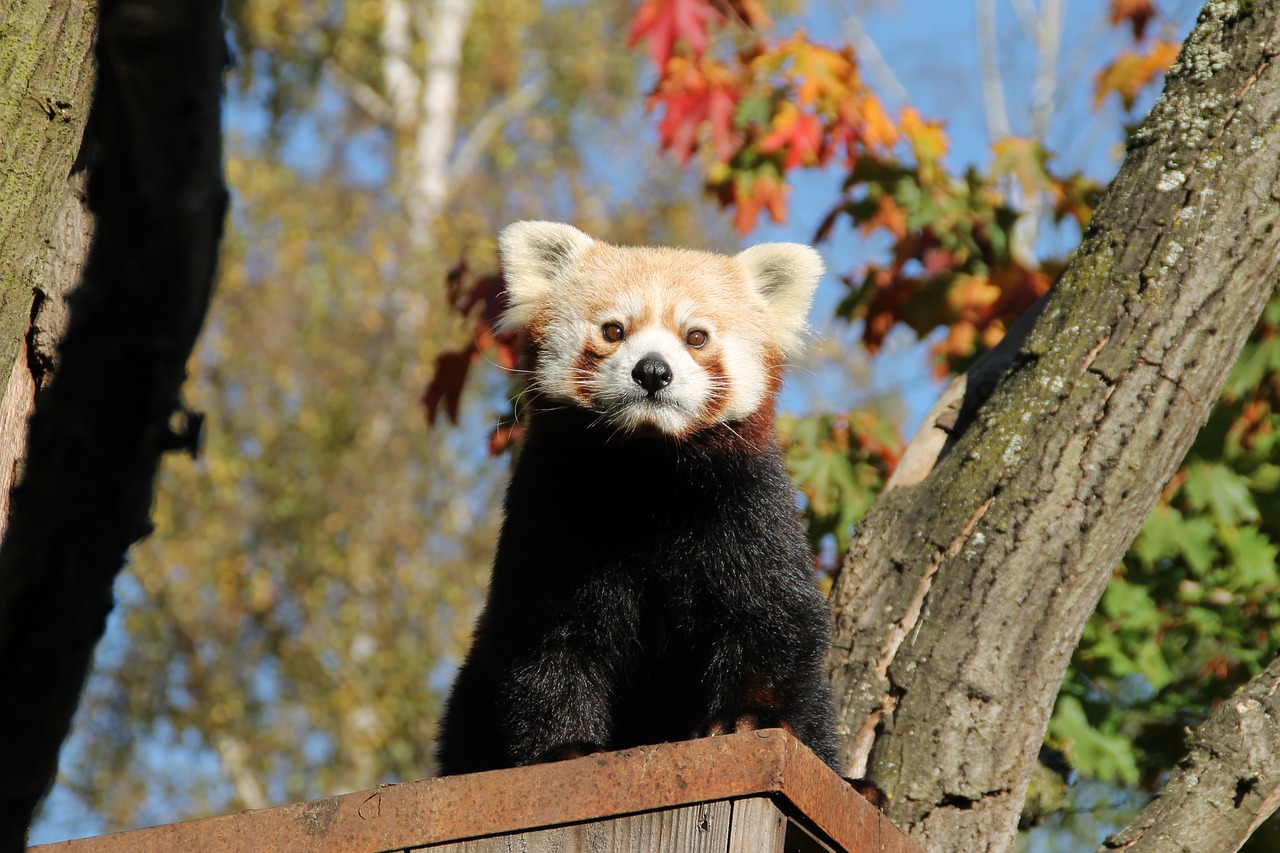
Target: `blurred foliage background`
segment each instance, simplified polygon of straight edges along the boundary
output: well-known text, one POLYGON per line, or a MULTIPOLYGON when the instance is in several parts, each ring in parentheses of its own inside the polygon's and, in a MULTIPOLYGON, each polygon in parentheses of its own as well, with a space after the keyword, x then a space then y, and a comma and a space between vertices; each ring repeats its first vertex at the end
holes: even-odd
MULTIPOLYGON (((1200 5, 1192 0, 981 0, 968 4, 848 0, 808 5, 752 0, 559 0, 231 0, 227 12, 237 60, 229 81, 227 173, 235 198, 213 312, 193 364, 189 405, 209 414, 201 457, 167 461, 151 539, 136 548, 58 780, 33 841, 289 802, 431 775, 435 720, 482 597, 507 467, 497 426, 513 387, 500 343, 484 335, 496 230, 516 218, 564 219, 605 240, 735 250, 742 238, 819 240, 834 275, 820 290, 814 321, 824 335, 791 377, 780 432, 823 572, 832 568, 942 382, 986 350, 1057 275, 1200 5), (420 396, 433 378, 441 411, 428 429, 420 396)), ((1280 301, 1273 300, 1198 442, 1105 593, 1064 683, 1026 813, 1029 849, 1078 849, 1125 820, 1181 753, 1187 728, 1280 650, 1276 438, 1280 361, 1280 301)))

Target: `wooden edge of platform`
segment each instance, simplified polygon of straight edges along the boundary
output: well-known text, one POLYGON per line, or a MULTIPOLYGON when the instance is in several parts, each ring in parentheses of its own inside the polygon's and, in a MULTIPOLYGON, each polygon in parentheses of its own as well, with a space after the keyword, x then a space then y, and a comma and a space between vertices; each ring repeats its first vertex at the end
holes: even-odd
POLYGON ((284 806, 164 825, 29 848, 35 853, 298 853, 322 849, 339 853, 379 853, 613 817, 712 801, 769 794, 851 853, 919 853, 918 847, 793 736, 777 728, 703 739, 641 747, 553 763, 405 783, 284 806))

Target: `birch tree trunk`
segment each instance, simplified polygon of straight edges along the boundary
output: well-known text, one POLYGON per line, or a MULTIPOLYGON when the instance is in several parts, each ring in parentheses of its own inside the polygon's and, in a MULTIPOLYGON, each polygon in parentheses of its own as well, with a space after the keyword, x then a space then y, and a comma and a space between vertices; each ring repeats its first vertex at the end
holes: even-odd
POLYGON ((948 434, 937 463, 923 480, 887 491, 863 520, 833 589, 837 633, 830 661, 846 763, 854 775, 867 775, 891 795, 890 817, 930 850, 1005 851, 1013 849, 1018 815, 1059 685, 1084 625, 1111 575, 1208 414, 1280 271, 1280 71, 1273 62, 1280 39, 1280 1, 1210 0, 1169 74, 1165 92, 1133 139, 1124 165, 1099 207, 1077 253, 1021 340, 1005 347, 995 383, 970 382, 956 411, 923 432, 948 434))

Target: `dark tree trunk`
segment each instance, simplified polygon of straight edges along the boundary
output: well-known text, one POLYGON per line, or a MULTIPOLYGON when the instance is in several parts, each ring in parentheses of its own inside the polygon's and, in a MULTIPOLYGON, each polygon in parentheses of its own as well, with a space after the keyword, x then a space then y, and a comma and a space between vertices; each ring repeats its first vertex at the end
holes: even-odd
POLYGON ((938 462, 920 482, 888 491, 864 519, 832 593, 838 627, 831 662, 846 760, 855 774, 869 776, 891 795, 890 817, 931 850, 1004 851, 1013 847, 1018 816, 1054 700, 1072 652, 1108 580, 1216 400, 1225 377, 1274 286, 1280 265, 1280 70, 1273 62, 1280 39, 1280 1, 1210 0, 1169 75, 1165 92, 1131 143, 1126 161, 1099 208, 1075 256, 1020 342, 1005 349, 1009 362, 991 388, 972 381, 938 462))
POLYGON ((0 549, 0 681, 5 697, 0 709, 0 852, 21 850, 33 810, 53 780, 57 759, 112 602, 111 588, 130 544, 147 533, 155 474, 161 453, 184 442, 171 428, 188 359, 207 306, 227 199, 221 175, 220 102, 226 55, 218 0, 104 0, 97 51, 99 76, 90 123, 95 145, 88 198, 98 224, 82 284, 73 294, 56 377, 37 397, 22 480, 14 494, 8 529, 0 549))
POLYGON ((36 389, 47 376, 65 322, 64 295, 79 280, 92 229, 84 202, 85 174, 77 159, 89 110, 95 72, 90 56, 97 22, 97 4, 87 0, 14 0, 0 18, 0 164, 0 335, 0 536, 7 518, 10 492, 25 448, 26 428, 36 389))

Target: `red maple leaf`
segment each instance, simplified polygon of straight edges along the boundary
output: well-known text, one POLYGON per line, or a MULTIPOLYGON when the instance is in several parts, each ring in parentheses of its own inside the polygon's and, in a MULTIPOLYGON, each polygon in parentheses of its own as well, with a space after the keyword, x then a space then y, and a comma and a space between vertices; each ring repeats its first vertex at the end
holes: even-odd
POLYGON ((645 0, 636 14, 628 42, 629 48, 643 39, 648 39, 647 49, 653 61, 660 72, 664 71, 677 41, 683 39, 695 56, 701 56, 705 50, 708 38, 708 23, 722 21, 722 14, 706 0, 645 0))
POLYGON ((814 165, 823 162, 823 130, 821 121, 814 115, 792 107, 775 118, 772 131, 760 141, 760 151, 766 155, 785 149, 784 169, 789 169, 803 165, 814 165))
POLYGON ((698 132, 704 123, 710 127, 712 148, 717 159, 727 163, 739 145, 739 137, 733 126, 733 118, 739 96, 739 92, 730 75, 720 66, 709 63, 693 63, 686 60, 678 60, 651 100, 651 105, 662 105, 664 109, 658 129, 662 146, 674 152, 682 163, 687 162, 698 143, 698 132))

